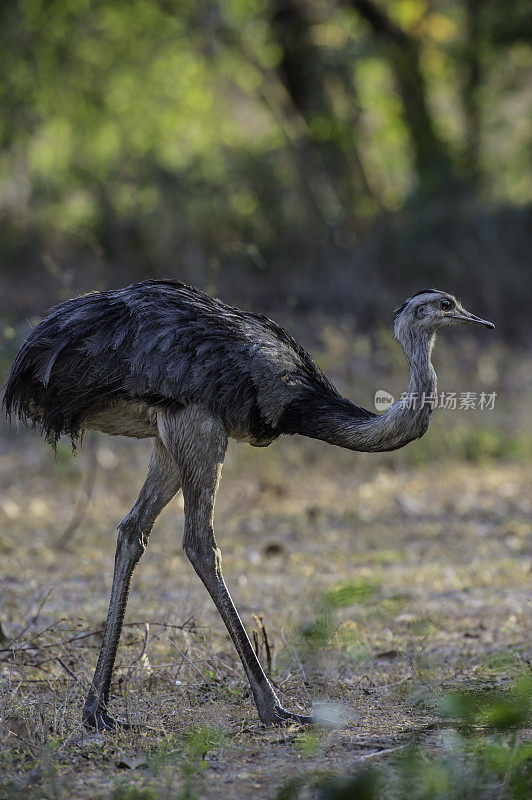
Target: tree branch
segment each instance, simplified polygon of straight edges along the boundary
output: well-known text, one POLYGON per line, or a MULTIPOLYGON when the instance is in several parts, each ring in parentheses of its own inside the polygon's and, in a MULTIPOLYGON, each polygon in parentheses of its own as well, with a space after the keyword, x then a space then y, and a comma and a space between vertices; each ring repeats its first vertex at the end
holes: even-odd
POLYGON ((398 43, 411 45, 411 37, 407 34, 397 25, 377 6, 369 0, 349 0, 352 7, 370 24, 377 35, 386 37, 398 43))
POLYGON ((425 189, 433 190, 449 182, 451 174, 451 160, 446 143, 437 134, 433 119, 427 101, 427 92, 425 78, 421 67, 418 41, 395 23, 372 0, 347 0, 348 4, 365 20, 371 25, 374 35, 384 43, 386 56, 389 62, 403 106, 403 116, 411 139, 416 170, 421 184, 425 189))

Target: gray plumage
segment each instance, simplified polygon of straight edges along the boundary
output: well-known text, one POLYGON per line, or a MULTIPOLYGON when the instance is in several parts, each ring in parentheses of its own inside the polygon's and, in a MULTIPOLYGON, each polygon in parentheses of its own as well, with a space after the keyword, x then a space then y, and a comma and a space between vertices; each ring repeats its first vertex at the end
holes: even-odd
POLYGON ((17 356, 8 380, 4 398, 5 410, 40 428, 48 440, 55 443, 62 434, 68 434, 75 443, 87 421, 120 401, 141 401, 152 407, 184 407, 191 403, 201 403, 222 419, 228 432, 251 438, 253 444, 269 443, 286 431, 281 418, 296 413, 298 405, 309 406, 320 397, 364 419, 374 415, 344 400, 302 347, 289 334, 267 317, 237 309, 179 282, 148 281, 119 290, 84 295, 56 306, 31 334, 17 356))
MULTIPOLYGON (((108 711, 111 680, 133 569, 145 550, 154 522, 164 506, 182 489, 185 508, 184 550, 218 609, 242 661, 261 720, 267 725, 311 721, 310 717, 285 710, 260 666, 225 584, 221 569, 221 554, 214 537, 213 509, 228 437, 264 447, 283 434, 301 434, 358 451, 391 451, 425 434, 433 407, 430 402, 410 405, 397 401, 382 416, 366 410, 342 397, 304 349, 276 323, 263 316, 231 307, 179 282, 148 281, 119 290, 90 294, 57 305, 29 336, 10 371, 3 402, 8 416, 15 414, 30 425, 37 426, 53 445, 63 433, 69 435, 74 445, 86 428, 153 440, 153 450, 146 480, 131 511, 119 525, 111 599, 99 657, 83 714, 85 726, 112 729, 121 724, 108 711)), ((436 377, 430 358, 437 329, 460 322, 494 326, 464 310, 452 295, 432 289, 417 293, 397 309, 393 330, 406 355, 410 370, 409 393, 420 398, 436 395, 436 377)))

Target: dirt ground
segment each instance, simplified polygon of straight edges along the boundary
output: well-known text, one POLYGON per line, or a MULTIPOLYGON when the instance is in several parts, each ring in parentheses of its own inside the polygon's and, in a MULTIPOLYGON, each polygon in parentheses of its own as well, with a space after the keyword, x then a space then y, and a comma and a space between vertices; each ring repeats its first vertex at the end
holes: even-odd
MULTIPOLYGON (((414 457, 354 454, 308 440, 285 439, 262 451, 234 443, 229 448, 216 508, 216 534, 222 550, 225 577, 249 633, 258 626, 254 616, 261 615, 272 651, 272 676, 285 707, 300 711, 313 708, 324 723, 314 727, 267 730, 259 723, 238 658, 211 601, 182 552, 182 498, 177 497, 160 516, 146 554, 135 572, 112 690, 112 712, 140 724, 138 729, 117 735, 85 735, 80 723, 83 700, 97 656, 112 574, 116 524, 131 506, 149 460, 149 444, 91 435, 75 459, 61 446, 56 457, 33 436, 4 428, 0 435, 0 561, 2 641, 0 645, 1 797, 54 798, 148 798, 152 797, 271 798, 288 779, 312 770, 347 771, 402 747, 413 735, 437 751, 448 724, 438 711, 441 698, 450 688, 507 685, 532 659, 531 463, 524 458, 417 458, 425 442, 415 443, 414 457)), ((446 437, 449 417, 430 435, 446 437)), ((259 632, 260 658, 268 658, 259 632)))

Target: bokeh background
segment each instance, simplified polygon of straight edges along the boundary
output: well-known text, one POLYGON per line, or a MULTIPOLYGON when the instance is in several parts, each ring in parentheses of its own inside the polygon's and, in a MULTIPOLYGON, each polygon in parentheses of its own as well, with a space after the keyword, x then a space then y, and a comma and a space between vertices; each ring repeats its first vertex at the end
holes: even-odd
POLYGON ((149 460, 149 443, 89 434, 74 458, 68 442, 60 442, 55 455, 33 432, 0 423, 0 798, 151 800, 182 798, 362 797, 374 800, 451 800, 467 797, 523 799, 532 796, 531 533, 532 428, 530 143, 532 14, 527 0, 5 0, 0 5, 0 384, 24 338, 51 305, 80 293, 158 277, 179 278, 235 304, 270 314, 300 340, 345 395, 373 410, 376 389, 398 396, 409 384, 404 356, 390 333, 393 309, 411 293, 433 286, 455 292, 470 310, 496 323, 496 331, 455 329, 439 336, 434 355, 440 392, 475 393, 474 408, 438 409, 424 439, 392 454, 355 454, 296 437, 260 450, 230 443, 217 507, 216 526, 229 587, 285 705, 300 711, 315 705, 338 727, 267 733, 259 726, 240 664, 206 592, 181 552, 182 502, 179 497, 163 512, 135 575, 112 688, 112 710, 119 716, 155 726, 108 737, 84 735, 80 713, 99 649, 113 567, 114 529, 132 504, 149 460), (327 780, 362 768, 368 758, 378 771, 342 795, 327 780), (491 411, 477 403, 481 393, 497 395, 491 411))
POLYGON ((156 276, 176 277, 224 294, 232 301, 254 303, 270 309, 288 305, 293 312, 318 307, 329 313, 355 313, 360 327, 369 326, 409 291, 434 285, 457 292, 514 336, 526 328, 530 318, 530 62, 531 16, 527 0, 231 0, 215 1, 123 0, 8 0, 2 3, 0 37, 4 66, 0 96, 0 245, 3 315, 16 322, 71 294, 156 276))

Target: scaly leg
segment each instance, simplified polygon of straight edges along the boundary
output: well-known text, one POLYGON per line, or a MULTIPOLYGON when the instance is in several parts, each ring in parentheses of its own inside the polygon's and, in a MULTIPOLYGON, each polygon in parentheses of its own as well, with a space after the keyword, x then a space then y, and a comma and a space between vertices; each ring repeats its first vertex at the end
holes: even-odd
POLYGON ((175 459, 181 476, 185 508, 184 549, 196 572, 208 590, 223 620, 237 650, 248 678, 261 721, 267 725, 286 724, 292 722, 311 723, 311 717, 295 714, 283 709, 257 658, 226 586, 221 569, 221 554, 214 537, 213 522, 214 503, 227 443, 227 436, 221 421, 199 406, 190 406, 175 415, 168 412, 159 418, 159 429, 164 443, 175 459))
POLYGON ((84 707, 83 722, 86 727, 99 730, 108 729, 112 730, 125 724, 113 718, 107 711, 111 678, 127 602, 131 577, 135 566, 144 552, 155 520, 166 504, 173 498, 180 488, 179 474, 174 460, 159 439, 154 439, 153 449, 147 475, 133 508, 118 526, 118 532, 113 581, 109 608, 100 652, 92 683, 84 707))

